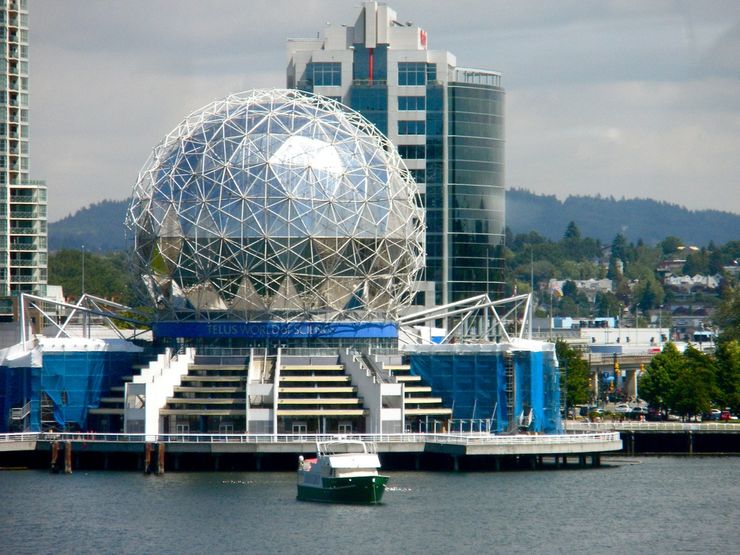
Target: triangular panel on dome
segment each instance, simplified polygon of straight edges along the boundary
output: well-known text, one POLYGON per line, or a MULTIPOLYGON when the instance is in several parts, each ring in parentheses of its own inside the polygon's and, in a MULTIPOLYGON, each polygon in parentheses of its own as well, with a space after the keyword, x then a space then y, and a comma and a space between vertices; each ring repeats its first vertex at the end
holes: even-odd
POLYGON ((293 280, 288 276, 283 280, 279 289, 272 299, 271 302, 271 310, 278 311, 303 311, 303 305, 301 302, 293 280))
POLYGON ((214 220, 212 212, 213 207, 204 203, 198 206, 197 213, 194 221, 193 232, 194 237, 198 239, 211 239, 220 235, 217 224, 214 220))
POLYGON ((391 277, 383 277, 385 278, 369 280, 366 283, 366 306, 369 311, 387 311, 392 304, 393 298, 389 292, 391 281, 391 277))
POLYGON ((169 274, 176 268, 183 242, 182 231, 176 212, 175 207, 171 205, 168 209, 164 217, 160 227, 159 251, 163 257, 168 269, 169 274))
POLYGON ((206 282, 194 286, 185 291, 185 295, 189 301, 197 311, 201 311, 205 310, 212 311, 221 311, 226 310, 227 306, 218 293, 215 287, 210 283, 206 282))
POLYGON ((327 305, 336 311, 340 311, 345 308, 362 281, 356 277, 332 277, 327 279, 323 282, 320 290, 322 298, 324 298, 327 305))
POLYGON ((239 282, 238 287, 233 293, 233 297, 229 306, 233 311, 254 312, 252 311, 262 312, 267 309, 263 299, 256 291, 251 281, 245 277, 239 282))

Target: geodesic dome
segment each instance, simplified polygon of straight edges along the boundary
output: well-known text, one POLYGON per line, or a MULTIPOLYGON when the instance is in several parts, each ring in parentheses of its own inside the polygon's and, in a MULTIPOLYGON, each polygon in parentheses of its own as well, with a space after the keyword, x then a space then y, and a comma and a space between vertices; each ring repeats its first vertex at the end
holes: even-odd
POLYGON ((133 238, 134 270, 141 275, 149 296, 165 317, 213 319, 226 318, 296 320, 393 319, 398 310, 409 303, 413 283, 424 263, 423 212, 417 201, 418 189, 394 147, 365 118, 326 98, 291 90, 256 90, 228 96, 191 114, 158 144, 138 176, 126 222, 133 238))

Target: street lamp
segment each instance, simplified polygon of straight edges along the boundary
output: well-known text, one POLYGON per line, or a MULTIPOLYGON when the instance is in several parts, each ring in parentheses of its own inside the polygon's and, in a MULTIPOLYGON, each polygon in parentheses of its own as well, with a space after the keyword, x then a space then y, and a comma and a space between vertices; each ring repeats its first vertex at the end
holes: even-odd
POLYGON ((82 252, 81 275, 81 297, 84 296, 85 292, 85 247, 83 244, 81 247, 82 252))

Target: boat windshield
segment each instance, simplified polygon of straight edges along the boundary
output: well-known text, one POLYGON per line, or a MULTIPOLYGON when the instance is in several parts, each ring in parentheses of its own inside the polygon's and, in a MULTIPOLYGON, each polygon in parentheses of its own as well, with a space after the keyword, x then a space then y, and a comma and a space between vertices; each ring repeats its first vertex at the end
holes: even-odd
POLYGON ((365 443, 360 441, 333 441, 331 442, 318 443, 317 446, 318 452, 325 455, 344 454, 369 453, 365 443))

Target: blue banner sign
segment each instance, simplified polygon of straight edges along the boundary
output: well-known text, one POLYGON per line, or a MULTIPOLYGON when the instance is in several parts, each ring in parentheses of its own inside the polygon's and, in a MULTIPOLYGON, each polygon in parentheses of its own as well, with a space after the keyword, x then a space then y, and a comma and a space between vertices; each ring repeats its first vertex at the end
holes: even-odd
POLYGON ((179 322, 169 321, 152 323, 152 327, 155 337, 194 338, 243 338, 268 339, 319 338, 398 338, 397 324, 385 322, 232 322, 179 322))

